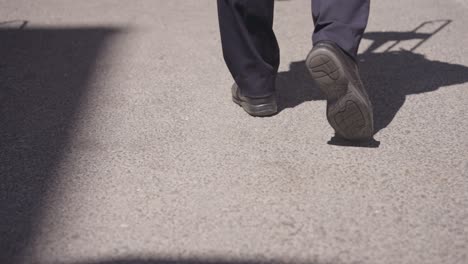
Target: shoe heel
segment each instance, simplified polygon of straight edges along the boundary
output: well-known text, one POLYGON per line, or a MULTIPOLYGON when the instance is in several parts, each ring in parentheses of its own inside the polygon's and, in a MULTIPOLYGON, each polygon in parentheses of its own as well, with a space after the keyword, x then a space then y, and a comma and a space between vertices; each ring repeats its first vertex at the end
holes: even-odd
POLYGON ((346 93, 347 89, 348 82, 343 76, 342 70, 337 66, 331 56, 331 54, 327 54, 326 51, 320 51, 320 53, 308 56, 306 60, 306 65, 308 69, 311 76, 318 85, 320 89, 326 96, 328 100, 335 100, 342 96, 346 93))
POLYGON ((262 117, 270 116, 275 115, 278 111, 277 100, 274 94, 268 97, 260 98, 249 98, 248 101, 244 101, 237 97, 233 94, 232 101, 243 108, 247 113, 253 116, 262 117))
POLYGON ((247 113, 248 113, 253 116, 257 116, 261 117, 275 115, 278 111, 277 104, 275 103, 264 104, 254 105, 246 103, 241 103, 241 105, 247 113))

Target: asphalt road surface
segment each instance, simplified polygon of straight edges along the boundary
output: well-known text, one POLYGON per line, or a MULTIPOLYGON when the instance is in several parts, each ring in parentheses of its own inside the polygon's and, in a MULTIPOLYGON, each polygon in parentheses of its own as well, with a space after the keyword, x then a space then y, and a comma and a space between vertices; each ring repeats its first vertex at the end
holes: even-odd
POLYGON ((249 264, 258 263, 365 264, 467 264, 468 257, 468 2, 464 0, 373 0, 368 30, 360 50, 360 68, 374 105, 377 132, 374 142, 353 147, 335 140, 325 117, 325 100, 306 73, 303 61, 311 46, 312 23, 309 0, 276 1, 275 27, 281 50, 281 65, 277 83, 282 111, 271 118, 252 118, 231 101, 229 88, 232 80, 223 62, 219 38, 215 0, 138 0, 130 1, 0 0, 0 263, 126 264, 197 263, 249 264))

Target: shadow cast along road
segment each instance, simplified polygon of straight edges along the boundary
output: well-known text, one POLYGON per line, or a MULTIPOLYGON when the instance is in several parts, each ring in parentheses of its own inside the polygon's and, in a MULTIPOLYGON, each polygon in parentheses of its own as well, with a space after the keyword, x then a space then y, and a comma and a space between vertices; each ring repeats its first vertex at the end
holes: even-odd
MULTIPOLYGON (((460 65, 426 59, 424 55, 411 51, 389 51, 381 53, 367 52, 359 56, 361 77, 369 94, 374 110, 374 123, 375 133, 388 126, 405 102, 407 95, 416 94, 434 91, 442 87, 464 83, 468 82, 468 67, 460 65)), ((279 97, 280 110, 294 107, 304 102, 316 100, 325 100, 324 96, 319 91, 306 69, 304 61, 297 61, 291 63, 288 71, 278 73, 277 86, 279 97)), ((406 39, 420 39, 420 33, 408 32, 373 32, 365 34, 364 39, 368 36, 376 37, 380 40, 392 40, 400 33, 404 35, 406 39)))
POLYGON ((19 263, 22 252, 34 234, 35 227, 41 219, 41 211, 44 206, 45 197, 56 179, 54 170, 67 148, 70 136, 70 131, 74 123, 76 114, 79 110, 80 101, 84 99, 88 91, 88 81, 93 73, 96 61, 108 42, 120 30, 113 28, 68 28, 0 29, 0 104, 0 263, 19 263))

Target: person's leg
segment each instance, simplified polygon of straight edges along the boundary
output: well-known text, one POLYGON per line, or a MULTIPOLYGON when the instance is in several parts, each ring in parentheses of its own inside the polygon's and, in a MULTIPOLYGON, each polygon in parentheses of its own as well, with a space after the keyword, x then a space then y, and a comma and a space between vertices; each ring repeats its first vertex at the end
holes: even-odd
POLYGON ((368 21, 370 5, 370 0, 312 0, 312 13, 315 25, 315 28, 313 36, 313 43, 315 44, 321 41, 330 41, 335 43, 349 55, 355 59, 356 57, 359 45, 368 21))
POLYGON ((273 22, 274 0, 217 0, 218 14, 223 54, 226 63, 236 83, 240 89, 240 94, 253 98, 260 98, 270 96, 275 93, 275 81, 279 64, 279 48, 272 28, 273 22))
POLYGON ((367 23, 369 12, 369 0, 312 0, 313 17, 316 27, 313 36, 314 47, 307 57, 306 65, 312 77, 326 95, 327 101, 327 119, 339 137, 352 140, 366 140, 373 137, 373 109, 366 90, 360 78, 356 60, 358 47, 367 23))

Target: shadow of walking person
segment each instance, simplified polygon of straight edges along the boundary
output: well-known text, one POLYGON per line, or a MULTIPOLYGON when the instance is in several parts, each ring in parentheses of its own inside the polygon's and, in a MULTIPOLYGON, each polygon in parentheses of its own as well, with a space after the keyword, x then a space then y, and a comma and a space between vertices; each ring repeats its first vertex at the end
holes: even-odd
MULTIPOLYGON (((388 126, 405 102, 407 95, 416 94, 434 91, 439 88, 468 82, 468 70, 467 66, 432 60, 412 50, 388 51, 380 53, 373 52, 378 47, 371 45, 371 49, 359 56, 361 77, 367 89, 374 108, 374 123, 375 133, 388 126)), ((277 89, 279 94, 280 110, 294 107, 307 101, 327 99, 321 94, 311 78, 303 61, 291 62, 289 70, 278 74, 277 83, 277 89)), ((424 34, 413 32, 372 32, 364 35, 381 44, 387 41, 395 41, 395 39, 406 40, 426 38, 429 34, 424 34)))
POLYGON ((374 109, 374 121, 376 133, 390 124, 404 103, 407 95, 416 94, 434 91, 442 87, 464 83, 468 82, 468 67, 461 65, 429 60, 423 55, 407 51, 399 51, 395 52, 375 53, 364 54, 361 58, 361 76, 368 90, 374 109))

